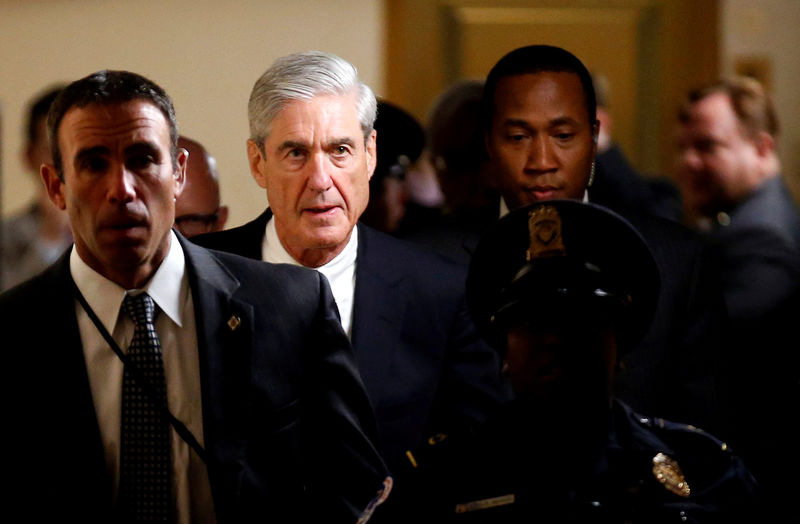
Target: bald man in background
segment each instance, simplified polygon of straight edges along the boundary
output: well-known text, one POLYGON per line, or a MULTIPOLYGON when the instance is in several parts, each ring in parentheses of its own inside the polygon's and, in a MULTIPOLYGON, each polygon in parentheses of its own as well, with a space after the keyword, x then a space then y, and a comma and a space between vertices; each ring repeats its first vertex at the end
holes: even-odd
POLYGON ((187 167, 186 180, 183 192, 176 201, 176 210, 175 227, 187 238, 200 234, 221 231, 227 222, 228 214, 228 207, 220 205, 219 177, 214 157, 209 154, 202 144, 185 136, 179 136, 178 146, 188 151, 189 155, 187 167))

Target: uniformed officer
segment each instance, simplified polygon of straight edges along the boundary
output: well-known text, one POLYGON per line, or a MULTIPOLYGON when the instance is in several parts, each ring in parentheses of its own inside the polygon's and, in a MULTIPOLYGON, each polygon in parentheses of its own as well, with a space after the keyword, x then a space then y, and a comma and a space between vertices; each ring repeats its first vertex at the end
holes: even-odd
POLYGON ((467 284, 467 297, 474 323, 501 355, 517 397, 484 426, 468 435, 440 435, 408 458, 410 474, 405 494, 410 517, 425 522, 728 522, 751 518, 758 522, 755 482, 742 463, 722 442, 697 428, 637 414, 612 395, 613 381, 622 356, 640 340, 651 322, 658 294, 659 274, 651 254, 635 229, 621 217, 599 206, 574 201, 556 200, 525 206, 503 217, 481 241, 473 257, 467 284))

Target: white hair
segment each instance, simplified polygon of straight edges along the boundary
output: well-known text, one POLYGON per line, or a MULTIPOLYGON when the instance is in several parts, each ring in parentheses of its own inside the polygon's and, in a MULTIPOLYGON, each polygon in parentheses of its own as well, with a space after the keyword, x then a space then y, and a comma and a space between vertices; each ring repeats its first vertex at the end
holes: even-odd
POLYGON ((256 82, 251 92, 248 107, 250 137, 263 151, 264 141, 269 134, 272 122, 288 102, 295 100, 305 100, 324 95, 345 95, 355 92, 359 121, 366 139, 372 132, 377 112, 377 103, 375 95, 369 87, 359 80, 356 68, 345 60, 335 55, 318 51, 307 51, 278 58, 256 82))

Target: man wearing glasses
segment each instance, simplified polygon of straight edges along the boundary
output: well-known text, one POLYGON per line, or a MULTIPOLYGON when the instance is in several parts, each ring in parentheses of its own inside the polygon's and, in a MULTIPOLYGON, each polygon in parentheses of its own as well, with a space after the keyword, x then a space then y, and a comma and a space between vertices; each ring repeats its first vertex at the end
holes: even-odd
POLYGON ((228 207, 220 204, 219 177, 214 157, 210 155, 203 145, 196 141, 181 135, 178 141, 179 147, 187 150, 189 154, 184 191, 176 200, 176 209, 175 228, 188 238, 200 234, 221 231, 227 222, 228 214, 228 207))

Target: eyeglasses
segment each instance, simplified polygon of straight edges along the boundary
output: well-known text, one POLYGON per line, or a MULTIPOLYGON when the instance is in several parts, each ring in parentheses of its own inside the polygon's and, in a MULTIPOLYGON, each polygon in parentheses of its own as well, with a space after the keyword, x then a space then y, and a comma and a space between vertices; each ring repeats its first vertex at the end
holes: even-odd
POLYGON ((179 216, 175 218, 175 226, 184 236, 189 237, 205 233, 211 232, 217 224, 219 220, 219 209, 211 214, 190 214, 179 216))

